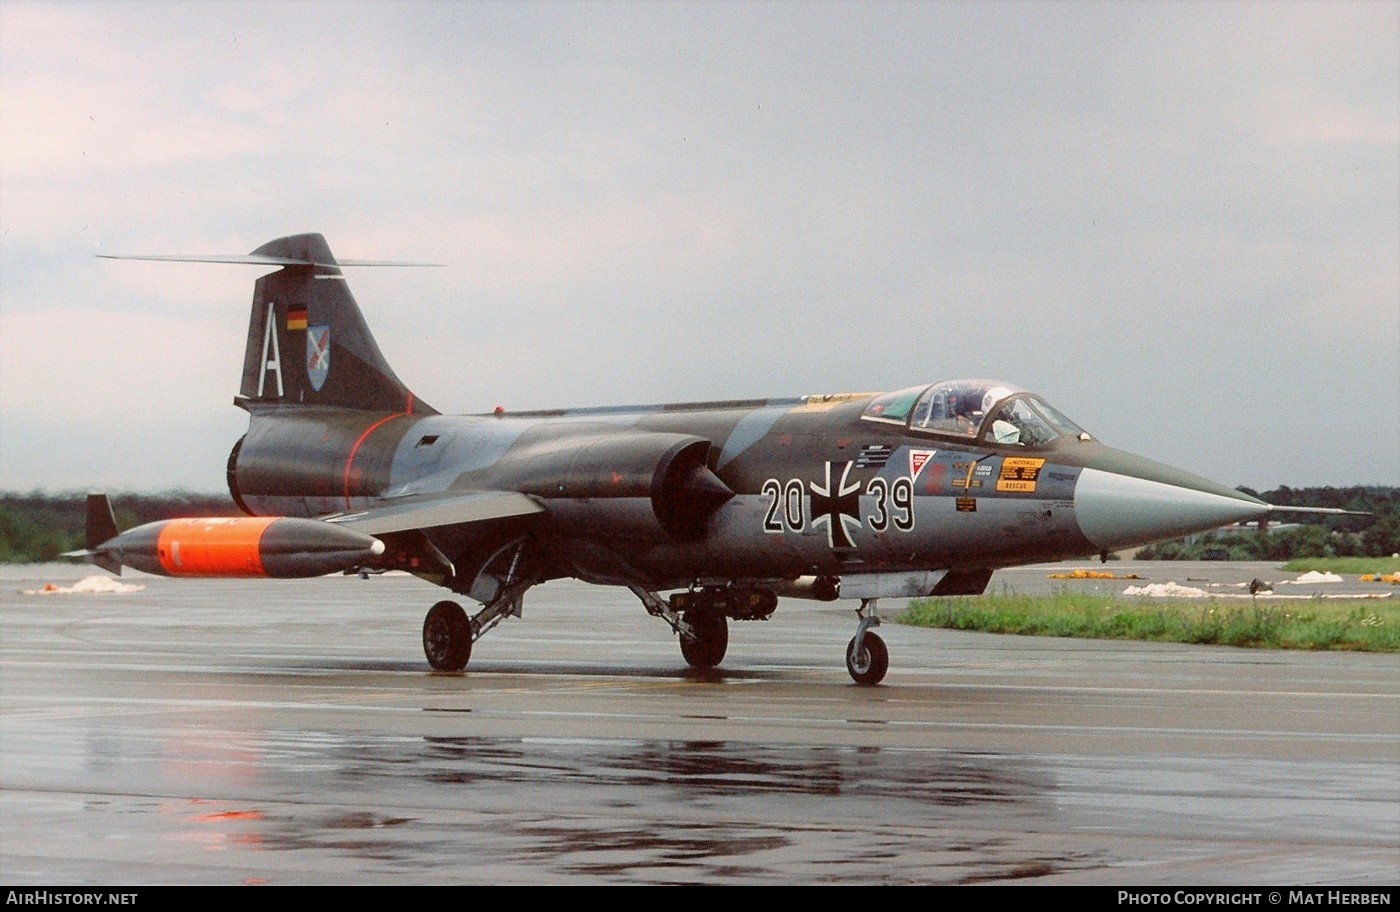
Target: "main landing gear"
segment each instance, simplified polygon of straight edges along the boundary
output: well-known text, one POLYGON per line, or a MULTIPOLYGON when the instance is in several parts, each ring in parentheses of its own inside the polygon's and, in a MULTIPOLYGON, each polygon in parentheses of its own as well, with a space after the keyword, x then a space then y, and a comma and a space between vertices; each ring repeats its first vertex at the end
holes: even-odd
POLYGON ((433 668, 442 671, 462 671, 469 662, 473 640, 470 621, 461 605, 453 601, 445 600, 437 603, 429 610, 423 625, 423 644, 426 657, 433 668))
POLYGON ((858 685, 871 686, 881 683, 888 669, 889 659, 888 650, 883 640, 870 629, 880 625, 880 619, 876 611, 876 599, 862 599, 857 614, 859 621, 857 632, 848 645, 846 653, 846 663, 849 674, 858 685), (869 608, 869 617, 864 613, 869 608))
POLYGON ((629 589, 640 599, 649 614, 663 619, 678 634, 682 655, 692 668, 710 669, 720 665, 726 653, 728 642, 728 613, 733 613, 736 618, 767 618, 776 606, 776 596, 765 590, 729 590, 722 588, 705 588, 675 595, 665 601, 656 593, 639 586, 633 586, 629 589))
POLYGON ((690 627, 691 633, 680 632, 680 646, 682 654, 691 667, 706 669, 713 668, 719 665, 726 653, 728 641, 727 619, 724 615, 713 612, 688 611, 682 615, 682 621, 690 627))
POLYGON ((439 671, 459 672, 465 669, 471 657, 473 643, 507 616, 520 616, 523 594, 530 584, 526 583, 502 590, 502 594, 470 619, 460 604, 449 600, 437 602, 426 615, 422 633, 424 652, 432 668, 439 671))

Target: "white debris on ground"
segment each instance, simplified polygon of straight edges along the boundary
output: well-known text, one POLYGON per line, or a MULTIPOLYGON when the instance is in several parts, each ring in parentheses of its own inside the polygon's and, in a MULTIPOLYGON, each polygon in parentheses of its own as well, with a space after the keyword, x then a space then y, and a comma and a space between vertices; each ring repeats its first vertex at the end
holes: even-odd
MULTIPOLYGON (((1143 586, 1130 586, 1123 590, 1123 596, 1140 596, 1162 598, 1205 598, 1243 600, 1314 600, 1381 599, 1390 597, 1391 592, 1379 593, 1311 594, 1283 595, 1273 594, 1269 589, 1260 589, 1257 594, 1239 593, 1213 593, 1193 587, 1180 585, 1174 582, 1154 583, 1143 586)), ((1334 580, 1322 580, 1329 582, 1334 580)))
POLYGON ((1307 584, 1336 583, 1344 581, 1343 577, 1337 574, 1326 571, 1321 572, 1317 571, 1310 571, 1303 574, 1296 579, 1281 581, 1281 584, 1307 584))
POLYGON ((83 579, 71 586, 65 587, 50 583, 36 590, 22 590, 23 595, 73 594, 121 594, 144 590, 144 585, 122 583, 110 577, 94 575, 83 579))
POLYGON ((1127 596, 1138 596, 1184 598, 1198 598, 1205 597, 1209 594, 1204 590, 1192 587, 1179 585, 1174 582, 1154 583, 1143 586, 1129 586, 1122 593, 1127 596))

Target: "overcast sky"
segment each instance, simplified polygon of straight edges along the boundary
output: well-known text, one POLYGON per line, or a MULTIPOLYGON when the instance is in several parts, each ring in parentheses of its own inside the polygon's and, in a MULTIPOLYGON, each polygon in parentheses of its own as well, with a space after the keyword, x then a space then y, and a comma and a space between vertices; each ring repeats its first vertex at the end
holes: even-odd
POLYGON ((1104 441, 1237 486, 1400 484, 1400 4, 1389 2, 416 3, 0 3, 0 489, 222 490, 226 454, 247 424, 234 406, 256 267, 107 261, 95 253, 244 253, 282 234, 321 231, 338 257, 441 261, 448 268, 346 270, 388 360, 422 399, 447 412, 754 397, 887 389, 964 376, 999 377, 1039 392, 1104 441))

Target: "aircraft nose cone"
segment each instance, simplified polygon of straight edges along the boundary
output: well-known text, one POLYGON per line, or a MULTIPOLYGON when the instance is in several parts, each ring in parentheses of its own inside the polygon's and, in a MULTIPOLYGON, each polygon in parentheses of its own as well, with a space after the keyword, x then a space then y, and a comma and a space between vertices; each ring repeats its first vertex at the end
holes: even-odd
POLYGON ((1185 472, 1129 454, 1117 452, 1106 466, 1084 468, 1074 494, 1076 519, 1084 536, 1101 550, 1113 550, 1175 538, 1266 515, 1269 511, 1268 505, 1252 497, 1185 472))

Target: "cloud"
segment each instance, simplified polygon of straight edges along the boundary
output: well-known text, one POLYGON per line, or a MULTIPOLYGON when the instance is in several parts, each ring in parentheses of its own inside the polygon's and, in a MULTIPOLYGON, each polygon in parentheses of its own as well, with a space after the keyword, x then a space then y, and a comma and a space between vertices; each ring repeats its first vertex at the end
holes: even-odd
POLYGON ((0 4, 0 346, 0 469, 42 483, 49 466, 29 441, 96 431, 107 476, 145 479, 164 453, 108 424, 124 405, 173 397, 169 412, 148 408, 151 434, 200 439, 207 488, 220 487, 230 407, 255 269, 95 262, 93 252, 239 253, 288 232, 322 231, 340 256, 443 261, 447 270, 357 270, 349 277, 386 352, 423 397, 445 410, 796 394, 990 374, 1039 389, 1104 438, 1204 473, 1250 484, 1396 482, 1396 430, 1358 440, 1353 427, 1368 414, 1399 413, 1400 300, 1400 25, 1386 3, 1289 3, 711 4, 0 4), (62 402, 72 428, 33 437, 45 401, 62 402), (1289 435, 1329 440, 1328 446, 1294 447, 1289 435), (82 341, 77 359, 54 338, 82 341), (172 391, 170 371, 193 379, 172 391))

